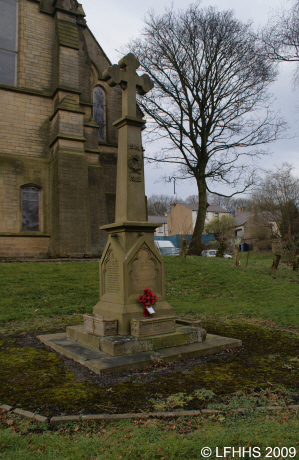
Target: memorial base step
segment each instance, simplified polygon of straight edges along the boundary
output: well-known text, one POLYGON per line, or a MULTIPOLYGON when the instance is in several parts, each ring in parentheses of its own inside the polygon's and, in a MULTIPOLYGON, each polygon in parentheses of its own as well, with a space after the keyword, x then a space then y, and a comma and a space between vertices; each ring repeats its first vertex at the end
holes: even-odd
POLYGON ((148 352, 138 353, 132 355, 112 357, 98 350, 83 345, 67 337, 65 333, 54 334, 39 336, 38 339, 45 344, 64 356, 69 358, 83 365, 95 373, 102 375, 109 373, 119 373, 130 370, 137 369, 143 369, 156 363, 170 362, 201 357, 216 354, 228 349, 238 348, 242 345, 241 341, 237 339, 218 336, 208 334, 205 341, 174 347, 166 348, 148 352))
POLYGON ((118 334, 118 322, 116 319, 104 317, 100 315, 90 315, 87 314, 83 315, 84 323, 84 331, 100 336, 113 336, 118 334))
POLYGON ((206 335, 206 331, 201 328, 177 325, 175 332, 145 337, 120 336, 102 337, 86 332, 83 325, 78 326, 67 326, 66 331, 67 337, 83 345, 102 352, 111 356, 122 356, 145 352, 155 351, 153 350, 168 348, 201 342, 205 340, 206 335))

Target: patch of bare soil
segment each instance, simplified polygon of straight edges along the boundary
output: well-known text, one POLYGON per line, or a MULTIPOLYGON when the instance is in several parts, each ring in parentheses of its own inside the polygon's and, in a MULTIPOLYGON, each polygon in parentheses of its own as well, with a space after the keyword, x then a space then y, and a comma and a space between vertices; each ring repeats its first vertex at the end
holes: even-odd
MULTIPOLYGON (((82 382, 87 381, 102 386, 114 385, 128 381, 133 377, 136 382, 144 383, 150 381, 157 376, 165 376, 180 372, 191 372, 193 368, 202 365, 209 363, 215 360, 225 360, 234 355, 242 352, 242 348, 240 349, 233 349, 224 351, 216 355, 201 358, 197 358, 181 361, 175 361, 171 363, 159 362, 154 362, 153 365, 146 367, 140 370, 137 369, 123 372, 120 374, 113 374, 99 375, 94 373, 84 366, 62 355, 59 355, 67 369, 75 376, 77 380, 82 382)), ((15 340, 19 347, 30 347, 36 349, 44 348, 53 352, 53 350, 43 344, 34 336, 28 334, 23 336, 9 337, 15 340)))

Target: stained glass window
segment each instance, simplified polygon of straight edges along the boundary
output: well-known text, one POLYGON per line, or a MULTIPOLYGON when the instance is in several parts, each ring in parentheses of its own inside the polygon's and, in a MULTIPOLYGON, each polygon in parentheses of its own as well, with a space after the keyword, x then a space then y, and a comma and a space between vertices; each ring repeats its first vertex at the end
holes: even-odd
POLYGON ((0 83, 11 85, 15 85, 16 77, 17 49, 17 12, 18 0, 0 0, 0 12, 1 10, 0 19, 0 83))
POLYGON ((98 135, 98 140, 101 141, 105 141, 106 139, 106 101, 105 92, 103 88, 99 86, 98 86, 94 89, 93 96, 93 105, 94 103, 93 117, 96 122, 99 126, 98 135))
POLYGON ((34 187, 23 187, 22 190, 22 230, 27 231, 39 231, 39 190, 34 187))

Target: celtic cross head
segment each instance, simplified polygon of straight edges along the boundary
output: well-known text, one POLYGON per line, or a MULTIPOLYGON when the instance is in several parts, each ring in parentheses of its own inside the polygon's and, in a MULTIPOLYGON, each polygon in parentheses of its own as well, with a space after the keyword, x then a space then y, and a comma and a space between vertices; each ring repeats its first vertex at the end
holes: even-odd
POLYGON ((129 53, 120 60, 119 63, 111 66, 103 73, 102 77, 104 81, 107 81, 108 85, 112 87, 120 85, 123 90, 123 100, 122 115, 136 117, 136 92, 141 95, 143 95, 150 91, 154 86, 153 82, 147 74, 139 76, 136 72, 140 65, 139 61, 136 58, 133 53, 129 53))

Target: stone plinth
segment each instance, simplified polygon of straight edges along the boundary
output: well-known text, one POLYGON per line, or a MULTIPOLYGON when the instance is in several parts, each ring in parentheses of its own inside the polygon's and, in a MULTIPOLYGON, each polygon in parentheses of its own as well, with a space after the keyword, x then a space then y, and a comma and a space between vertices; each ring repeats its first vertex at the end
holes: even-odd
POLYGON ((154 233, 156 224, 145 222, 119 222, 102 227, 108 232, 108 242, 100 262, 100 300, 93 309, 93 314, 118 319, 118 334, 124 336, 130 335, 130 320, 143 318, 143 308, 138 298, 146 288, 150 288, 157 297, 157 301, 154 307, 155 311, 154 317, 169 316, 174 316, 174 309, 166 302, 164 261, 154 243, 154 233))
POLYGON ((91 348, 89 349, 99 350, 100 348, 100 341, 101 337, 92 333, 88 332, 84 329, 84 325, 79 325, 81 326, 67 326, 66 329, 66 337, 81 344, 86 347, 91 348))
POLYGON ((155 335, 165 334, 175 332, 176 326, 176 316, 167 316, 165 317, 152 317, 140 319, 135 319, 131 320, 131 336, 136 337, 145 337, 155 335))
POLYGON ((117 335, 118 331, 117 324, 117 320, 112 318, 103 317, 98 315, 94 316, 85 314, 87 315, 83 315, 84 323, 84 330, 89 333, 101 336, 112 336, 117 335))
POLYGON ((199 328, 194 328, 186 326, 177 326, 174 332, 148 336, 144 337, 121 336, 117 335, 109 337, 103 337, 90 333, 85 330, 83 325, 78 326, 67 326, 66 331, 67 337, 83 345, 102 352, 110 356, 122 356, 131 355, 136 353, 147 352, 151 351, 196 343, 204 341, 206 337, 206 330, 199 328))
POLYGON ((59 334, 55 334, 40 336, 37 338, 48 346, 67 357, 85 366, 97 374, 120 373, 132 369, 141 369, 154 364, 156 362, 170 362, 185 359, 197 358, 219 353, 227 349, 238 348, 242 345, 241 341, 237 339, 217 336, 208 334, 205 341, 190 344, 134 354, 118 357, 113 357, 98 350, 93 349, 68 338, 64 332, 59 334))

